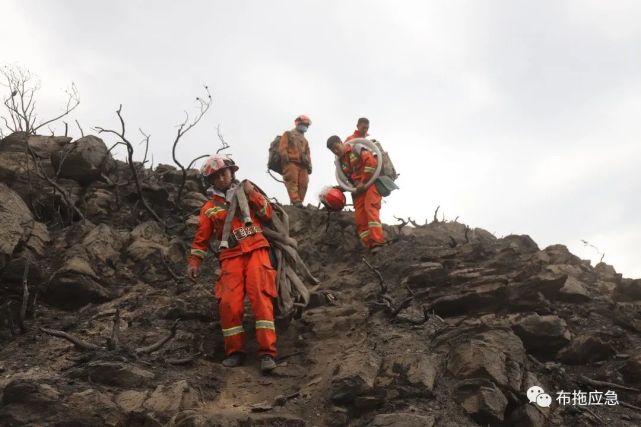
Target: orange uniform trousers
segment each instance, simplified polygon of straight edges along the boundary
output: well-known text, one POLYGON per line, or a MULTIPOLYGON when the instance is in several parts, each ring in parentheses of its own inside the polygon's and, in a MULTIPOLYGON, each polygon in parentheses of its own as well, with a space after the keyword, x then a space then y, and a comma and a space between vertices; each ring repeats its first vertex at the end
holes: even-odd
POLYGON ((363 245, 368 248, 372 248, 384 244, 384 236, 382 226, 380 219, 380 213, 382 197, 378 191, 375 185, 371 185, 362 193, 353 197, 355 213, 355 222, 358 235, 363 245))
POLYGON ((283 167, 283 178, 291 203, 299 202, 303 202, 307 191, 309 180, 309 174, 306 167, 296 162, 286 162, 283 167))
POLYGON ((221 260, 221 274, 215 286, 215 295, 219 302, 219 310, 226 355, 238 352, 245 353, 245 333, 243 328, 244 302, 245 294, 249 297, 250 304, 255 317, 256 338, 259 346, 258 354, 276 356, 276 336, 273 313, 273 300, 277 295, 275 279, 276 274, 269 257, 269 248, 260 248, 234 257, 221 260))

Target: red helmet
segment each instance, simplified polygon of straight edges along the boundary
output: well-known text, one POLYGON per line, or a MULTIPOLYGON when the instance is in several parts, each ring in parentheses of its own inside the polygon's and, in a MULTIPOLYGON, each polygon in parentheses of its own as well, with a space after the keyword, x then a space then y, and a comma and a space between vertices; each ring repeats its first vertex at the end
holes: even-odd
POLYGON ((214 174, 220 170, 226 168, 231 168, 233 172, 237 171, 239 168, 235 164, 233 160, 224 155, 214 154, 207 158, 200 170, 203 177, 207 177, 214 174))
POLYGON ((308 116, 304 115, 299 115, 295 120, 295 124, 302 123, 303 123, 309 126, 310 124, 311 126, 311 120, 308 116))
POLYGON ((321 192, 319 196, 320 201, 328 210, 333 211, 341 211, 345 207, 346 201, 345 195, 341 189, 334 187, 328 187, 321 192))

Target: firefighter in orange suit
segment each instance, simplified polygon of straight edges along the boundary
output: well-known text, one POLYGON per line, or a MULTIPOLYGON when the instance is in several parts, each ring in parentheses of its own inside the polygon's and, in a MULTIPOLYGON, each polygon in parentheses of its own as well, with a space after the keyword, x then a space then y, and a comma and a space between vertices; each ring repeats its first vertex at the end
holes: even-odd
POLYGON ((222 364, 227 367, 234 367, 242 364, 245 354, 245 335, 242 324, 244 311, 243 301, 247 293, 256 321, 255 326, 262 372, 266 372, 275 368, 276 344, 276 336, 273 313, 273 298, 277 297, 275 274, 269 256, 269 244, 262 232, 262 224, 271 220, 272 207, 263 195, 247 180, 242 184, 235 180, 235 172, 238 168, 231 159, 221 155, 213 155, 208 158, 201 169, 202 176, 212 185, 210 198, 200 210, 199 225, 188 260, 188 275, 192 280, 198 277, 201 262, 207 250, 210 238, 214 235, 221 241, 223 226, 228 215, 234 215, 231 225, 230 242, 229 248, 221 249, 219 256, 221 273, 215 285, 215 295, 219 302, 220 319, 224 340, 226 357, 222 364), (229 201, 238 185, 242 185, 249 205, 252 225, 248 226, 239 218, 239 212, 228 212, 229 201))
POLYGON ((302 207, 307 190, 309 181, 309 176, 312 172, 311 156, 308 142, 304 135, 311 124, 310 118, 304 115, 300 115, 295 120, 295 128, 291 130, 284 132, 280 139, 279 150, 281 156, 283 168, 283 179, 292 205, 302 207))
POLYGON ((327 146, 340 160, 342 170, 356 188, 352 195, 355 212, 355 220, 358 235, 363 245, 370 249, 375 254, 384 243, 384 236, 380 216, 380 211, 382 198, 375 185, 365 186, 375 172, 377 165, 377 160, 369 150, 362 149, 357 153, 350 144, 343 143, 338 136, 331 136, 327 142, 327 146))
POLYGON ((368 134, 369 126, 369 119, 365 118, 366 117, 362 117, 358 119, 356 127, 357 127, 353 134, 346 138, 345 142, 348 142, 353 139, 360 138, 367 138, 368 134))

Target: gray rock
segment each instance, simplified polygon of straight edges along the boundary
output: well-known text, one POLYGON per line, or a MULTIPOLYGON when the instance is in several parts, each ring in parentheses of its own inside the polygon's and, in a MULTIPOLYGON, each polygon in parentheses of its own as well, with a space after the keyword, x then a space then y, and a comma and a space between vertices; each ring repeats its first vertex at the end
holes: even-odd
POLYGON ((522 319, 511 327, 515 333, 520 337, 524 344, 527 351, 547 359, 552 358, 556 353, 560 349, 569 343, 571 338, 571 334, 567 329, 567 325, 564 320, 555 315, 548 315, 540 316, 537 314, 531 314, 522 319))
POLYGON ((115 167, 115 163, 104 142, 99 138, 93 135, 89 135, 75 141, 67 145, 60 151, 52 155, 52 162, 54 169, 60 170, 60 176, 66 178, 72 179, 83 184, 87 184, 99 178, 102 173, 110 171, 115 167))
POLYGON ((48 384, 27 380, 22 380, 18 379, 10 382, 4 389, 2 403, 6 405, 14 403, 27 404, 34 408, 40 406, 45 406, 57 403, 60 397, 59 392, 48 384))
POLYGON ((467 380, 459 383, 456 389, 454 398, 469 415, 473 420, 482 425, 497 425, 503 422, 505 410, 507 406, 508 401, 504 394, 490 381, 467 380))
POLYGON ((72 371, 70 376, 105 385, 127 388, 139 387, 145 385, 155 378, 155 375, 151 372, 127 363, 115 362, 94 361, 72 371))
POLYGON ((85 212, 86 218, 101 217, 105 217, 111 214, 113 211, 117 201, 113 193, 108 190, 101 188, 93 188, 87 192, 85 199, 86 207, 85 212))
POLYGON ((172 384, 166 385, 159 385, 151 394, 147 400, 143 404, 144 408, 156 413, 167 415, 172 415, 180 411, 193 408, 199 404, 199 400, 198 392, 193 389, 186 380, 180 380, 172 384))
POLYGON ((435 299, 430 306, 429 309, 441 316, 455 316, 465 314, 483 312, 491 312, 503 305, 507 295, 507 288, 505 284, 501 283, 487 283, 471 288, 465 287, 454 293, 435 299))
POLYGON ((606 282, 610 282, 619 283, 622 278, 622 274, 616 272, 613 266, 602 262, 599 262, 594 268, 598 275, 601 280, 606 282))
POLYGON ((560 350, 556 358, 565 364, 585 364, 608 359, 613 356, 616 352, 612 345, 604 341, 600 338, 592 335, 581 335, 574 338, 567 347, 560 350))
MULTIPOLYGON (((27 148, 27 144, 28 136, 23 132, 17 132, 8 136, 0 141, 0 181, 6 184, 25 200, 40 199, 39 194, 49 185, 46 181, 38 176, 36 172, 36 164, 28 153, 27 148)), ((49 176, 53 176, 54 172, 48 159, 44 159, 39 162, 41 170, 49 176)))
POLYGON ((124 243, 121 238, 121 235, 106 224, 99 224, 84 236, 81 243, 92 260, 96 261, 103 264, 115 264, 118 260, 120 256, 120 252, 124 243))
POLYGON ((118 394, 115 398, 115 402, 123 411, 128 412, 137 411, 142 409, 144 403, 149 393, 145 391, 127 390, 118 394))
POLYGON ((347 355, 337 367, 331 382, 331 400, 337 403, 348 403, 353 402, 356 397, 366 394, 372 390, 377 376, 381 366, 381 360, 379 356, 369 351, 356 351, 347 355))
POLYGON ((435 262, 426 262, 410 266, 410 272, 404 281, 410 286, 414 288, 423 288, 443 284, 446 278, 446 273, 441 263, 435 262))
POLYGON ((121 412, 118 406, 114 402, 110 394, 93 389, 87 389, 83 391, 71 394, 67 400, 68 404, 82 414, 85 413, 87 418, 94 416, 99 417, 105 425, 117 425, 121 417, 121 412))
POLYGON ((530 253, 539 252, 539 247, 530 236, 526 235, 509 235, 497 240, 497 243, 504 247, 512 249, 519 253, 525 254, 530 253))
POLYGON ((49 158, 53 153, 57 153, 59 151, 73 139, 71 137, 59 136, 30 135, 27 139, 30 148, 40 157, 45 158, 49 158))
POLYGON ((492 330, 463 339, 454 346, 448 356, 447 369, 455 378, 464 379, 485 378, 497 384, 518 391, 521 386, 523 374, 522 365, 525 359, 525 350, 520 340, 511 331, 499 330, 492 330))
POLYGON ((512 412, 506 421, 506 425, 510 427, 543 427, 546 422, 546 415, 536 405, 528 403, 517 408, 512 412))
POLYGON ((64 309, 70 310, 79 308, 89 303, 96 303, 105 302, 112 299, 114 295, 109 289, 104 287, 88 261, 82 258, 76 256, 66 260, 63 266, 53 274, 49 284, 46 289, 43 296, 47 302, 64 309))
POLYGON ((573 277, 568 277, 565 282, 563 286, 559 291, 557 298, 558 300, 574 303, 583 303, 591 300, 591 297, 586 287, 582 282, 577 279, 573 277))
POLYGON ((4 184, 0 183, 0 199, 2 202, 0 205, 0 237, 0 269, 4 267, 19 243, 28 241, 35 222, 29 209, 20 196, 4 184))
POLYGON ((438 360, 435 356, 422 353, 404 353, 392 355, 386 358, 383 364, 381 374, 377 380, 377 387, 383 388, 390 397, 391 392, 402 397, 421 396, 431 395, 437 375, 438 369, 438 360))
POLYGON ((626 382, 630 384, 637 385, 641 385, 641 352, 628 359, 624 365, 619 370, 623 377, 626 382))
POLYGON ((207 197, 202 194, 201 192, 192 191, 187 193, 183 196, 182 203, 183 207, 190 210, 196 211, 200 209, 207 200, 207 197))
POLYGON ((637 301, 641 300, 641 279, 624 279, 619 283, 617 284, 614 292, 617 300, 624 301, 637 301))

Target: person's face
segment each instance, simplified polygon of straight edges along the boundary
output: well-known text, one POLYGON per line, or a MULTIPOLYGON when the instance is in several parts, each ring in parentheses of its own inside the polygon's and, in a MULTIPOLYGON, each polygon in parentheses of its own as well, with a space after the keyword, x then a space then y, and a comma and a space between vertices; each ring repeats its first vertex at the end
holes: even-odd
POLYGON ((232 172, 230 168, 225 168, 220 170, 216 173, 210 177, 209 181, 216 189, 220 191, 224 191, 228 189, 232 183, 233 177, 232 172))
POLYGON ((357 125, 357 129, 362 136, 363 134, 363 136, 367 134, 369 128, 369 124, 367 123, 362 122, 358 124, 357 125))
POLYGON ((342 143, 335 143, 330 149, 335 155, 340 157, 341 156, 344 154, 345 149, 342 143))

